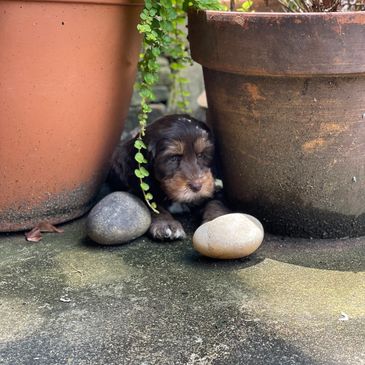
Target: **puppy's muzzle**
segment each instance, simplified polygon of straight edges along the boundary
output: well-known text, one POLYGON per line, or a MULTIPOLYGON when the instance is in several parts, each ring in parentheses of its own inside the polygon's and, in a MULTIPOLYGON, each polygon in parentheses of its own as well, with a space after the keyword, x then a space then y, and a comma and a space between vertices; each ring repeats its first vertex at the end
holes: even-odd
POLYGON ((200 191, 202 188, 203 184, 202 180, 198 179, 200 180, 194 180, 189 182, 188 185, 189 189, 196 193, 200 191))

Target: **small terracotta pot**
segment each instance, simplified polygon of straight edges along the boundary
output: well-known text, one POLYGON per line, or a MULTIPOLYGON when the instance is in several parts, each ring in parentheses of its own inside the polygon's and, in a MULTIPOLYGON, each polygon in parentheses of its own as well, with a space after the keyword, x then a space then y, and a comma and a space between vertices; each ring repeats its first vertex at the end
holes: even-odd
POLYGON ((130 101, 140 46, 140 37, 136 28, 143 5, 140 1, 114 0, 82 1, 0 1, 0 135, 0 231, 10 231, 28 229, 44 219, 56 224, 80 216, 90 208, 108 170, 110 157, 120 137, 130 101))
POLYGON ((203 65, 210 119, 220 148, 226 194, 234 208, 253 214, 262 220, 267 229, 277 233, 308 237, 335 237, 365 235, 365 53, 365 12, 333 13, 238 13, 202 11, 189 13, 189 38, 193 59, 203 65))

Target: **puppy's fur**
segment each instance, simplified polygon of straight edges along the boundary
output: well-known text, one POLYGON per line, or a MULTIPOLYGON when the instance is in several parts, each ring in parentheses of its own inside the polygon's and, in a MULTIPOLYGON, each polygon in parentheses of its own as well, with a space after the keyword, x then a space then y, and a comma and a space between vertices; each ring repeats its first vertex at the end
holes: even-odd
MULTIPOLYGON (((214 153, 214 144, 210 130, 205 124, 187 115, 170 115, 159 119, 148 126, 144 140, 147 146, 147 157, 150 176, 146 179, 149 184, 160 214, 152 213, 152 222, 149 232, 154 239, 161 240, 172 240, 186 237, 184 230, 179 221, 174 219, 168 210, 172 203, 182 203, 191 206, 203 206, 203 222, 207 221, 229 212, 227 208, 218 200, 214 200, 215 190, 213 167, 214 153)), ((137 166, 135 159, 134 138, 121 144, 114 153, 112 167, 109 180, 113 187, 120 190, 128 190, 137 195, 141 196, 139 182, 134 173, 137 166)))

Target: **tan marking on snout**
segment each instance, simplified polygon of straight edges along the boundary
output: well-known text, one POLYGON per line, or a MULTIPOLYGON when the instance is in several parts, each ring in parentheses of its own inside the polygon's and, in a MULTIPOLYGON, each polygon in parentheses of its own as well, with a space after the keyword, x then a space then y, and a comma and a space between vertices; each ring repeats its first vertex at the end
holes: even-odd
POLYGON ((164 179, 161 183, 161 188, 172 201, 183 203, 187 203, 197 201, 208 198, 213 196, 214 190, 214 179, 212 174, 210 170, 204 172, 200 179, 202 183, 202 189, 198 192, 193 192, 189 187, 189 180, 178 171, 173 177, 168 179, 164 179))

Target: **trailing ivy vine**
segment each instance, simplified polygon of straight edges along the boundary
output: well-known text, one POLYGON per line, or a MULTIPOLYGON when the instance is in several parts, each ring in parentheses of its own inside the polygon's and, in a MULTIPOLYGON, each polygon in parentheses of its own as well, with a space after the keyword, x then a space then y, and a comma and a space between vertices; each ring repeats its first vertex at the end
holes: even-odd
POLYGON ((222 8, 218 0, 145 0, 145 5, 140 17, 141 19, 138 30, 143 36, 143 49, 139 60, 138 69, 140 78, 136 85, 141 99, 140 112, 138 116, 140 129, 139 133, 135 142, 136 153, 135 158, 139 167, 135 170, 135 174, 139 180, 141 189, 145 200, 149 207, 156 213, 158 213, 156 204, 153 196, 150 191, 150 187, 144 179, 150 175, 146 168, 147 162, 145 154, 147 147, 143 141, 147 124, 148 115, 152 110, 149 104, 156 98, 153 92, 153 86, 158 82, 159 68, 158 58, 162 55, 167 56, 170 62, 171 73, 175 89, 176 106, 182 111, 186 111, 188 107, 188 102, 187 98, 190 94, 186 91, 185 84, 189 81, 180 75, 180 71, 191 62, 187 48, 186 35, 183 29, 185 23, 186 11, 190 6, 199 9, 206 9, 221 10, 222 8))

